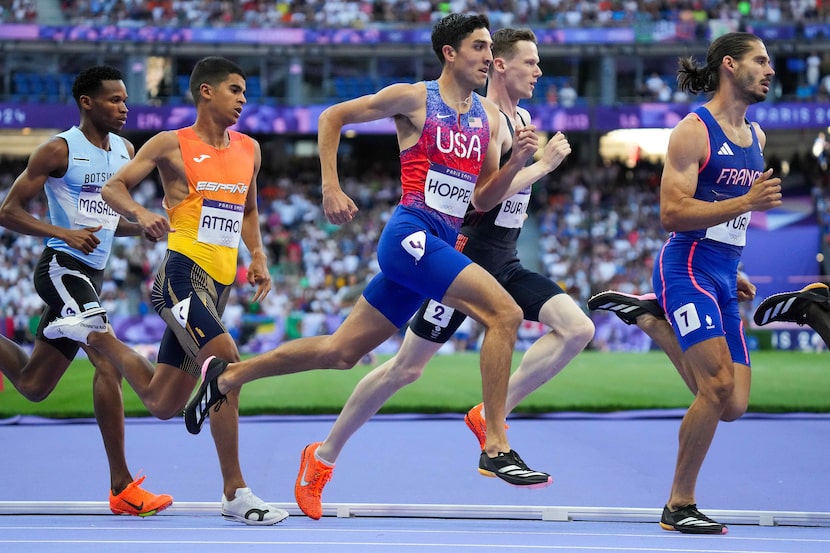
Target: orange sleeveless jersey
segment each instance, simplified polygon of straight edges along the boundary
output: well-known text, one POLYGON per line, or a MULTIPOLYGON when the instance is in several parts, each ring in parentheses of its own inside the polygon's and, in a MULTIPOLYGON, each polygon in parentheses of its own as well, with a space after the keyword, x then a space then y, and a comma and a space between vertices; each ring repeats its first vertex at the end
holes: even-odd
POLYGON ((191 127, 176 130, 188 183, 188 196, 176 206, 166 207, 171 226, 176 230, 168 235, 168 249, 185 255, 201 267, 214 279, 222 284, 231 284, 235 279, 244 208, 254 169, 254 142, 246 135, 230 130, 230 146, 224 149, 217 149, 202 142, 191 127))

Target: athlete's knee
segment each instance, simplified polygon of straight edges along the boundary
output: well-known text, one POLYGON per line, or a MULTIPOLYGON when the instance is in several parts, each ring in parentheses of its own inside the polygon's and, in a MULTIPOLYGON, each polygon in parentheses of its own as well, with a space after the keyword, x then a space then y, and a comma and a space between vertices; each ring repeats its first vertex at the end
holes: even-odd
POLYGON ((162 420, 168 420, 176 416, 180 416, 184 408, 186 402, 186 398, 182 401, 176 396, 164 393, 166 391, 159 388, 147 386, 144 390, 137 392, 144 406, 151 415, 156 418, 162 420))
POLYGON ((570 324, 569 323, 568 328, 561 330, 569 344, 579 345, 583 348, 587 346, 593 338, 595 332, 595 328, 594 324, 588 316, 581 316, 570 324))
POLYGON ((505 302, 497 308, 487 320, 481 321, 488 330, 503 329, 507 332, 516 335, 524 317, 522 309, 516 303, 512 302, 505 302))
POLYGON ((34 403, 39 403, 48 398, 54 388, 54 387, 45 386, 37 383, 21 383, 16 386, 16 390, 27 400, 34 403))
POLYGON ((324 343, 322 358, 322 366, 326 368, 338 370, 348 370, 357 365, 368 352, 359 350, 354 347, 345 347, 329 337, 324 343))
POLYGON ((25 373, 19 378, 13 382, 14 386, 18 393, 31 402, 38 403, 43 401, 50 396, 58 381, 53 381, 49 379, 37 378, 35 374, 29 375, 25 373))
POLYGON ((732 422, 740 418, 746 413, 748 406, 747 402, 739 403, 731 402, 726 406, 719 419, 724 422, 732 422))
POLYGON ((149 398, 142 398, 144 406, 153 417, 162 420, 168 420, 181 414, 183 406, 173 405, 161 400, 160 398, 151 397, 149 398))
POLYGON ((735 387, 735 391, 729 399, 722 412, 720 418, 721 421, 726 422, 731 422, 737 420, 745 414, 748 408, 749 398, 749 394, 738 391, 738 387, 735 387))
POLYGON ((387 367, 384 376, 385 380, 399 389, 416 381, 423 375, 424 365, 406 363, 399 360, 394 360, 391 365, 387 367))
POLYGON ((699 386, 699 393, 705 394, 714 402, 724 407, 724 412, 729 405, 730 401, 733 397, 735 389, 735 383, 731 375, 724 374, 720 374, 716 376, 698 380, 699 386))

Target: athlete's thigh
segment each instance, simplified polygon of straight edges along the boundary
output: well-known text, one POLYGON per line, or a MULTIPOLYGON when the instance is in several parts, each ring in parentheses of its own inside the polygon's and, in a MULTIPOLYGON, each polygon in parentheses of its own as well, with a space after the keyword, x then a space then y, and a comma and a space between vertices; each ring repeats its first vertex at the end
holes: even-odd
MULTIPOLYGON (((23 370, 27 373, 33 373, 37 375, 37 385, 40 390, 45 391, 47 396, 53 390, 72 362, 75 354, 68 356, 64 350, 48 342, 36 340, 33 349, 23 370)), ((73 341, 65 339, 56 341, 74 345, 70 349, 78 350, 79 346, 73 341)))
POLYGON ((200 376, 196 376, 185 371, 180 366, 158 362, 155 367, 155 372, 153 378, 153 384, 155 388, 154 395, 158 404, 165 407, 168 411, 183 409, 187 402, 200 376))
POLYGON ((728 347, 731 355, 734 362, 746 365, 750 365, 749 347, 747 342, 737 298, 721 307, 723 319, 723 325, 728 347))
MULTIPOLYGON (((522 308, 524 319, 531 321, 540 321, 540 312, 543 306, 553 298, 559 296, 567 297, 562 288, 550 279, 538 273, 528 270, 518 263, 514 263, 504 268, 501 273, 496 275, 497 279, 518 305, 522 308)), ((570 302, 576 307, 575 302, 570 302)))
POLYGON ((411 318, 408 331, 424 340, 437 344, 445 344, 455 333, 467 317, 462 311, 450 307, 432 299, 424 301, 417 313, 411 318))
POLYGON ((538 321, 555 330, 571 329, 590 319, 580 307, 569 295, 562 293, 554 296, 544 303, 539 313, 538 321))
POLYGON ((121 379, 121 373, 115 364, 105 355, 94 348, 85 346, 83 349, 86 353, 95 370, 96 374, 105 376, 117 379, 119 382, 121 379))
POLYGON ((725 372, 729 373, 729 379, 734 376, 734 365, 725 338, 721 336, 712 338, 690 345, 684 352, 688 362, 688 366, 694 374, 699 387, 704 387, 704 382, 709 383, 722 380, 725 372))
POLYGON ((516 308, 516 303, 508 293, 493 276, 480 266, 473 263, 464 268, 450 286, 442 300, 444 304, 460 310, 480 323, 491 320, 516 308))
MULTIPOLYGON (((330 351, 340 352, 344 358, 360 357, 373 350, 395 334, 403 324, 398 325, 369 302, 365 296, 361 296, 356 303, 346 318, 330 337, 330 351)), ((411 307, 407 308, 410 317, 417 303, 411 302, 411 307)))
POLYGON ((456 250, 454 244, 457 234, 448 227, 435 223, 431 226, 411 210, 396 210, 396 214, 387 224, 379 240, 377 255, 379 264, 384 277, 424 298, 441 299, 457 276, 471 262, 469 258, 456 250))
POLYGON ((734 388, 733 397, 734 404, 745 410, 750 398, 751 382, 751 368, 747 365, 739 363, 734 363, 734 388))
POLYGON ((181 367, 186 372, 197 375, 200 370, 197 363, 200 351, 215 338, 227 334, 227 330, 221 320, 221 313, 230 293, 230 287, 217 282, 191 260, 175 252, 169 252, 156 277, 151 296, 154 308, 167 325, 159 351, 159 362, 181 367))

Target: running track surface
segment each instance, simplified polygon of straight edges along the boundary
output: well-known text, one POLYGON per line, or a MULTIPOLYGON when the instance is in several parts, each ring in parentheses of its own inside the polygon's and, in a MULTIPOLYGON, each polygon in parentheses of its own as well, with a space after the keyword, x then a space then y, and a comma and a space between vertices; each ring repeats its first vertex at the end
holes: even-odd
POLYGON ((219 515, 220 479, 209 429, 198 436, 188 435, 181 421, 128 420, 127 453, 133 472, 145 471, 145 488, 174 495, 175 505, 159 515, 142 519, 107 514, 108 473, 97 427, 90 421, 59 422, 28 418, 1 423, 0 552, 200 551, 383 552, 527 551, 632 552, 646 551, 790 553, 830 552, 830 473, 827 469, 830 417, 817 415, 747 416, 736 422, 721 425, 699 479, 697 498, 702 511, 731 524, 728 536, 688 536, 661 530, 656 523, 670 485, 676 452, 677 432, 683 412, 661 411, 595 415, 572 413, 510 420, 509 440, 530 466, 553 474, 555 484, 542 490, 520 490, 477 474, 477 443, 459 416, 378 416, 357 433, 344 450, 323 496, 326 517, 317 522, 302 516, 292 499, 301 448, 326 436, 332 417, 259 417, 243 419, 240 432, 240 456, 248 484, 257 494, 292 514, 277 526, 253 528, 223 520, 219 515))

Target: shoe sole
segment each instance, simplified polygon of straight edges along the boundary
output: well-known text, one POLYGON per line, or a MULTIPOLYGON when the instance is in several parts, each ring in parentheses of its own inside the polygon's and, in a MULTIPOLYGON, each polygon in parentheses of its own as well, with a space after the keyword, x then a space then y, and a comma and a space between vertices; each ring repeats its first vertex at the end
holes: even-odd
POLYGON ((587 301, 587 306, 590 311, 607 311, 616 314, 621 320, 627 324, 632 325, 636 324, 636 318, 643 314, 647 313, 657 318, 665 318, 665 313, 659 305, 651 302, 656 302, 656 296, 653 294, 646 294, 642 296, 637 296, 620 292, 610 291, 604 291, 593 296, 587 301), (637 303, 629 303, 624 300, 635 300, 637 303))
POLYGON ((692 531, 685 529, 681 529, 672 525, 666 524, 661 521, 659 524, 661 528, 667 531, 672 531, 681 533, 685 534, 704 535, 726 535, 728 532, 728 527, 724 526, 721 530, 716 532, 698 531, 694 530, 692 531))
POLYGON ((772 322, 793 322, 801 325, 806 324, 792 318, 786 318, 780 319, 778 317, 786 314, 795 302, 796 300, 801 299, 818 303, 822 301, 826 301, 830 295, 828 286, 822 283, 813 283, 796 292, 786 292, 770 295, 761 302, 756 310, 753 319, 756 325, 763 326, 772 322), (781 301, 785 297, 789 298, 785 301, 781 301), (770 305, 765 307, 765 303, 770 305))
POLYGON ((478 468, 478 472, 483 476, 490 478, 496 478, 513 487, 525 489, 539 489, 547 487, 553 483, 553 479, 550 475, 547 481, 534 484, 517 484, 504 479, 494 472, 486 469, 478 468))
POLYGON ((146 517, 155 515, 163 511, 172 505, 172 501, 168 503, 157 508, 153 510, 139 513, 117 509, 111 508, 111 512, 116 515, 126 515, 142 517, 146 517))
POLYGON ((244 524, 254 526, 268 526, 277 524, 288 518, 288 513, 286 513, 282 516, 276 520, 270 521, 256 521, 249 519, 247 519, 241 516, 232 514, 227 514, 223 512, 222 515, 225 520, 243 523, 244 524))

